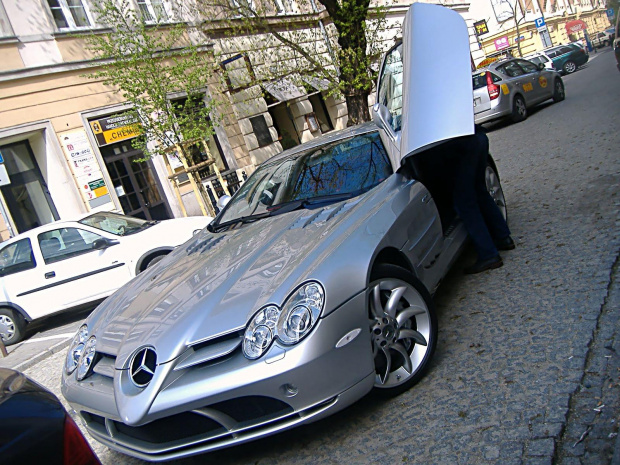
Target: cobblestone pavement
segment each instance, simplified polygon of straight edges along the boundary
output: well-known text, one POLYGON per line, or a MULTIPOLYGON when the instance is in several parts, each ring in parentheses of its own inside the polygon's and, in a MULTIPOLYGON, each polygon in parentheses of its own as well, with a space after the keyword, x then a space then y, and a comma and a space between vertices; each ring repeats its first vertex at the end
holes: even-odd
MULTIPOLYGON (((475 276, 463 276, 462 267, 474 258, 470 254, 463 257, 436 293, 440 332, 438 348, 429 373, 416 387, 389 401, 369 396, 331 418, 263 440, 184 461, 188 463, 245 464, 495 464, 510 465, 567 464, 610 464, 620 419, 620 370, 618 333, 619 321, 618 254, 620 250, 620 136, 620 79, 611 53, 605 51, 594 56, 586 68, 564 78, 568 98, 562 103, 543 105, 525 121, 515 125, 495 124, 489 135, 509 203, 509 214, 517 249, 504 254, 505 267, 475 276)), ((26 372, 59 393, 59 376, 63 355, 57 353, 26 372)), ((104 464, 141 463, 96 445, 96 450, 104 464)))

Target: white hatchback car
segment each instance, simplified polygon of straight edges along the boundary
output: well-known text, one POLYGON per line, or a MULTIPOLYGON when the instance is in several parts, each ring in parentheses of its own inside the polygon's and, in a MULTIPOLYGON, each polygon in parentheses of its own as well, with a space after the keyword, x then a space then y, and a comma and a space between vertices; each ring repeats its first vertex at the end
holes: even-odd
POLYGON ((23 340, 25 326, 28 322, 60 311, 85 305, 104 299, 142 271, 156 263, 177 246, 191 238, 194 232, 201 230, 213 220, 209 217, 191 217, 160 221, 149 221, 108 212, 92 214, 76 221, 58 221, 22 233, 0 245, 0 336, 6 346, 23 340))

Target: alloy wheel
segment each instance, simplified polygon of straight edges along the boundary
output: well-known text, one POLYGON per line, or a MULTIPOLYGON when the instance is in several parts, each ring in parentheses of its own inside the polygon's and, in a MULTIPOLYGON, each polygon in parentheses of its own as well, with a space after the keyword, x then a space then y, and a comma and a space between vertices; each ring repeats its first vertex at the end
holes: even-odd
POLYGON ((489 193, 497 205, 501 212, 504 219, 507 219, 507 209, 506 202, 502 187, 498 176, 492 166, 488 165, 486 169, 485 176, 485 180, 487 189, 489 193))
POLYGON ((525 101, 521 99, 517 99, 515 103, 517 108, 517 111, 519 115, 522 119, 525 119, 527 115, 527 110, 526 106, 525 101))
POLYGON ((7 341, 13 338, 15 334, 15 322, 8 316, 4 315, 0 315, 0 336, 2 340, 7 341))
POLYGON ((428 359, 427 353, 433 349, 429 342, 433 329, 430 311, 423 297, 414 286, 402 280, 393 278, 383 278, 373 283, 370 292, 370 327, 376 375, 375 388, 394 388, 407 382, 423 367, 428 359))
POLYGON ((573 73, 576 69, 577 68, 574 62, 570 61, 564 65, 564 71, 568 74, 569 74, 573 73))

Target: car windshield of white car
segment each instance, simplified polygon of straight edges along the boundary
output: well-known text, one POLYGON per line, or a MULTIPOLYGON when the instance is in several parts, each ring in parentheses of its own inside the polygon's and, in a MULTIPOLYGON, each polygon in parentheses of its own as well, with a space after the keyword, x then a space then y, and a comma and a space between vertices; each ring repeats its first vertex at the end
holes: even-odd
POLYGON ((250 177, 225 208, 214 227, 222 226, 240 221, 247 222, 252 220, 283 213, 299 208, 308 208, 342 200, 363 193, 377 185, 392 173, 391 166, 378 132, 355 136, 320 147, 316 147, 262 166, 250 177))
POLYGON ((103 212, 91 215, 79 221, 79 223, 99 229, 115 235, 122 236, 132 234, 142 230, 156 223, 154 222, 132 217, 117 214, 108 212, 103 212))

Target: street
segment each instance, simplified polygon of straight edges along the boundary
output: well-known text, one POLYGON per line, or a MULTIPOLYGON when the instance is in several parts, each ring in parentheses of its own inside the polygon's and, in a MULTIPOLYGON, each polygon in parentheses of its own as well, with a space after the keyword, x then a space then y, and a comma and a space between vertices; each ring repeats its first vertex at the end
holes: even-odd
MULTIPOLYGON (((618 253, 620 249, 620 134, 620 76, 610 47, 591 54, 589 64, 564 78, 567 100, 555 104, 549 101, 530 111, 528 119, 518 124, 496 123, 488 125, 491 150, 499 169, 508 204, 509 223, 518 248, 503 253, 504 267, 474 276, 463 276, 462 269, 474 259, 470 250, 459 261, 435 295, 439 320, 439 340, 434 360, 426 377, 415 387, 391 401, 370 396, 326 420, 236 448, 188 459, 181 463, 254 464, 472 464, 479 463, 518 464, 610 464, 620 420, 620 344, 617 332, 620 320, 620 291, 618 287, 618 253)), ((60 397, 60 374, 66 351, 60 350, 24 371, 60 397)), ((131 464, 143 462, 122 455, 90 441, 103 464, 131 464)), ((73 332, 80 322, 64 326, 61 334, 73 332)))

